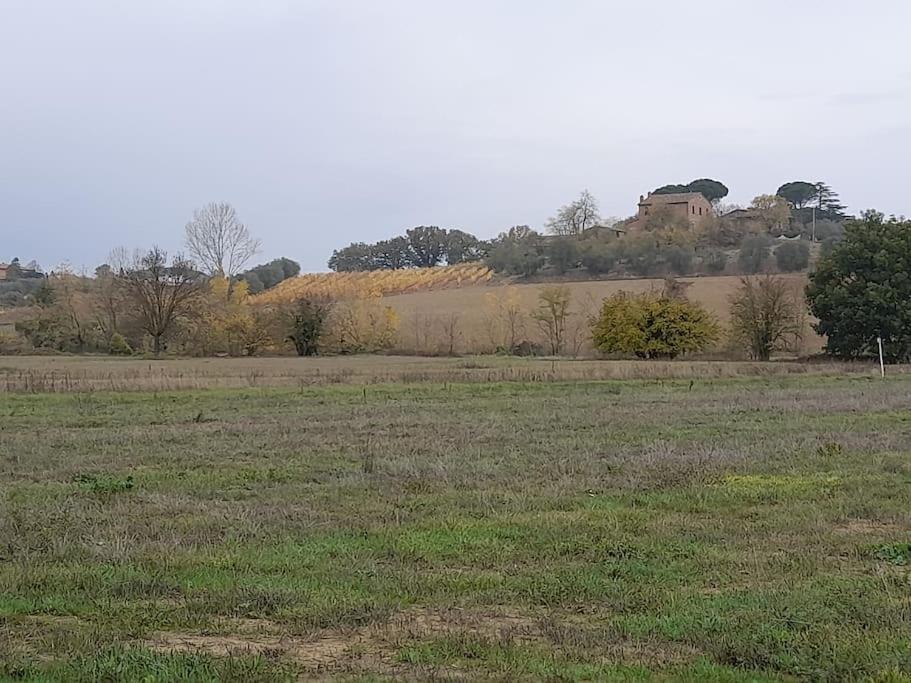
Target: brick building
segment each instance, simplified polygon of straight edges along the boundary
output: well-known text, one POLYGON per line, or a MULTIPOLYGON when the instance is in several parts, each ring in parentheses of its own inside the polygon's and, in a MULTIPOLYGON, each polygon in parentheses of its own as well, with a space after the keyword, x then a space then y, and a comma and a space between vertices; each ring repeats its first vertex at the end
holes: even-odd
POLYGON ((663 214, 669 220, 686 220, 694 228, 699 226, 709 217, 715 214, 710 202, 700 192, 688 192, 686 193, 660 194, 650 194, 639 198, 637 222, 640 227, 644 227, 650 217, 663 214))

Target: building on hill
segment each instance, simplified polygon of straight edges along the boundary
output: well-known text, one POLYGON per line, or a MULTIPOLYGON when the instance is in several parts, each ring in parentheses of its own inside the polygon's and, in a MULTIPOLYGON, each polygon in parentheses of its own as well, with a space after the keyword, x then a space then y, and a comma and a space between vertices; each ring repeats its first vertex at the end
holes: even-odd
POLYGON ((44 277, 43 273, 38 269, 37 265, 33 262, 25 266, 20 265, 17 259, 14 259, 12 263, 0 263, 0 281, 8 281, 22 279, 30 279, 44 277))
POLYGON ((686 192, 684 193, 658 194, 651 193, 640 197, 636 222, 638 227, 645 227, 649 222, 663 216, 669 221, 686 221, 693 228, 700 226, 705 220, 714 215, 714 210, 711 203, 704 195, 698 192, 686 192))

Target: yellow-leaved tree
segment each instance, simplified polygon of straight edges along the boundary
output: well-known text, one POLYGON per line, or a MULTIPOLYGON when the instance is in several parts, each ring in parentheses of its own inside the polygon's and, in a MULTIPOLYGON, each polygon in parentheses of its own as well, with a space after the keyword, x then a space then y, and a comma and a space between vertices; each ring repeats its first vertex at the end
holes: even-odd
POLYGON ((188 333, 190 350, 200 355, 226 354, 231 356, 252 355, 270 343, 264 310, 251 305, 251 300, 246 281, 230 281, 226 278, 216 276, 209 280, 199 301, 194 323, 189 326, 188 333))
POLYGON ((393 308, 382 303, 382 296, 379 292, 369 291, 362 291, 358 295, 346 298, 334 304, 328 321, 327 332, 327 346, 341 353, 370 353, 391 348, 397 342, 399 326, 399 316, 393 308))

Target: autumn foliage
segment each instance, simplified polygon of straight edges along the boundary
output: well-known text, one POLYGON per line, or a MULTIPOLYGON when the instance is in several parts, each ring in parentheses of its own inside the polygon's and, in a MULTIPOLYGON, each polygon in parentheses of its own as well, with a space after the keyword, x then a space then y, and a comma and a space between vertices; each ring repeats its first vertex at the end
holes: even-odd
POLYGON ((308 274, 284 281, 276 287, 255 297, 258 304, 278 304, 310 297, 323 297, 335 300, 342 300, 367 296, 381 296, 468 286, 489 281, 494 275, 488 266, 477 264, 461 264, 453 266, 441 266, 429 268, 308 274))

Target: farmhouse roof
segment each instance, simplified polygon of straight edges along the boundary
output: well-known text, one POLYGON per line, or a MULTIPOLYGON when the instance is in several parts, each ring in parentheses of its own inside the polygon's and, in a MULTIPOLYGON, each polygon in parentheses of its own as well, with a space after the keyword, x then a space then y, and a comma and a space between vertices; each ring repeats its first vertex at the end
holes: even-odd
POLYGON ((656 194, 651 194, 641 199, 639 203, 640 206, 647 206, 686 203, 700 198, 704 198, 702 194, 698 192, 688 192, 684 193, 656 194))

